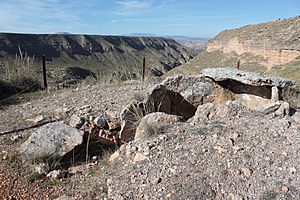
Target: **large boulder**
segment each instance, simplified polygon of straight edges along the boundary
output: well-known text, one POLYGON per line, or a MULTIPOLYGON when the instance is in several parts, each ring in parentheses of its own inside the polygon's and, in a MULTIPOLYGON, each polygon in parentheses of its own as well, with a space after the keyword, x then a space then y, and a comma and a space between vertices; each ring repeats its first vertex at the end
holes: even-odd
POLYGON ((27 141, 22 144, 19 148, 19 152, 27 156, 32 158, 36 158, 48 155, 51 156, 62 157, 74 149, 77 145, 80 145, 83 141, 84 132, 82 131, 67 125, 62 122, 57 122, 48 124, 41 127, 32 134, 27 141))
POLYGON ((155 134, 156 131, 162 127, 171 124, 175 124, 175 123, 184 121, 185 120, 181 117, 176 115, 172 115, 160 112, 156 112, 147 115, 142 118, 140 123, 136 130, 135 136, 135 140, 141 139, 152 135, 155 134))
POLYGON ((225 93, 223 88, 210 79, 203 76, 198 75, 196 76, 191 76, 177 75, 175 76, 166 78, 162 83, 168 90, 179 93, 187 101, 191 104, 196 107, 205 103, 213 102, 222 100, 227 98, 223 94, 225 93))
POLYGON ((252 72, 247 72, 232 68, 205 68, 207 69, 203 69, 202 74, 207 77, 211 78, 216 81, 233 80, 249 85, 254 86, 261 86, 265 85, 270 86, 274 86, 282 88, 294 85, 295 83, 294 81, 287 79, 279 77, 264 76, 264 75, 258 73, 252 72))

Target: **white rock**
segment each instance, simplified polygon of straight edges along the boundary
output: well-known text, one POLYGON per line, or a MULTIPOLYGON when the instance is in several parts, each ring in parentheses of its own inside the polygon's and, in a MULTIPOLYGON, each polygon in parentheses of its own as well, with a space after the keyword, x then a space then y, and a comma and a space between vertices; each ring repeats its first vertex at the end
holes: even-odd
POLYGON ((60 170, 55 170, 51 171, 51 172, 47 174, 47 177, 51 179, 59 179, 63 178, 63 172, 60 170))
POLYGON ((148 157, 140 153, 137 153, 133 159, 134 162, 138 162, 143 161, 147 159, 148 159, 148 157))
POLYGON ((15 136, 11 136, 10 139, 15 142, 16 141, 23 138, 23 136, 21 135, 13 135, 15 136))

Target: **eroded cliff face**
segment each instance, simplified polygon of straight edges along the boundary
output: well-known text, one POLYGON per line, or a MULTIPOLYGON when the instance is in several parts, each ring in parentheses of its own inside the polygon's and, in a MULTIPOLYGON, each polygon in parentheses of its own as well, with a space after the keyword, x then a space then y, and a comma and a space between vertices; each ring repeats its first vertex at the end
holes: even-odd
POLYGON ((188 49, 179 44, 172 39, 153 37, 135 37, 113 36, 87 35, 74 35, 52 34, 22 34, 0 33, 0 70, 8 65, 12 68, 15 68, 16 58, 21 59, 25 57, 29 59, 32 64, 41 65, 42 54, 53 61, 48 64, 50 70, 59 72, 63 69, 69 67, 78 67, 90 70, 97 75, 100 74, 102 75, 107 74, 120 76, 125 73, 133 73, 139 76, 142 70, 143 57, 146 57, 147 68, 147 72, 154 71, 159 75, 186 62, 194 56, 195 54, 188 49))
POLYGON ((255 25, 248 26, 237 29, 232 30, 228 30, 221 33, 215 38, 208 43, 207 47, 207 51, 211 52, 219 50, 226 54, 235 53, 239 55, 239 56, 245 53, 249 53, 255 56, 260 56, 264 58, 264 60, 261 64, 265 66, 269 69, 276 65, 280 65, 288 63, 295 60, 296 58, 300 56, 300 16, 285 20, 279 20, 267 23, 255 25))

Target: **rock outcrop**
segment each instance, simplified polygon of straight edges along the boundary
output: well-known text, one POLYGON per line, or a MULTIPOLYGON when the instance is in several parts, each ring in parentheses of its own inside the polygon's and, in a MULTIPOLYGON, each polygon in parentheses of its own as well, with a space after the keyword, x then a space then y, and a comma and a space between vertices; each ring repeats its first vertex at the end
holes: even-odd
MULTIPOLYGON (((161 83, 151 88, 143 102, 132 102, 123 109, 120 115, 119 119, 109 120, 106 116, 98 114, 96 118, 92 116, 87 120, 74 114, 71 117, 70 124, 74 127, 79 128, 88 133, 90 139, 104 145, 118 145, 140 139, 154 134, 159 129, 170 124, 188 121, 194 123, 221 118, 234 117, 243 107, 266 114, 273 114, 277 116, 289 115, 289 103, 282 101, 284 90, 288 87, 293 85, 294 81, 277 77, 269 77, 258 74, 227 68, 203 69, 203 74, 196 76, 177 76, 168 78, 161 83)), ((20 147, 20 152, 24 153, 32 157, 45 154, 54 154, 61 157, 68 153, 76 146, 82 143, 83 139, 83 132, 59 122, 46 125, 40 128, 37 132, 33 133, 29 140, 20 147)), ((78 110, 82 113, 90 113, 93 107, 87 105, 78 110)))
POLYGON ((255 25, 251 25, 243 27, 238 29, 228 30, 221 33, 207 44, 207 51, 211 52, 219 50, 223 52, 224 54, 228 54, 233 52, 239 55, 246 53, 252 54, 256 56, 261 56, 265 59, 264 64, 270 68, 275 65, 279 65, 288 63, 294 60, 300 56, 300 48, 299 46, 300 42, 299 38, 300 34, 300 16, 292 18, 285 20, 279 20, 271 22, 255 25))
MULTIPOLYGON (((128 142, 143 135, 143 131, 141 127, 147 125, 144 121, 153 115, 149 113, 161 112, 182 117, 183 120, 186 121, 193 117, 192 121, 196 121, 201 119, 222 118, 235 113, 239 104, 241 104, 249 109, 260 112, 264 114, 273 114, 277 116, 289 115, 289 103, 282 101, 288 87, 295 84, 293 81, 278 77, 271 77, 251 72, 247 72, 230 68, 210 68, 203 70, 202 75, 194 76, 187 76, 179 75, 165 79, 162 83, 153 87, 148 93, 144 102, 134 102, 128 105, 121 113, 121 120, 122 128, 120 134, 120 140, 124 142, 128 142), (231 103, 235 99, 236 103, 231 103), (144 116, 149 114, 149 117, 144 116)), ((153 125, 155 120, 151 120, 153 125)), ((149 128, 149 126, 143 129, 149 128)))

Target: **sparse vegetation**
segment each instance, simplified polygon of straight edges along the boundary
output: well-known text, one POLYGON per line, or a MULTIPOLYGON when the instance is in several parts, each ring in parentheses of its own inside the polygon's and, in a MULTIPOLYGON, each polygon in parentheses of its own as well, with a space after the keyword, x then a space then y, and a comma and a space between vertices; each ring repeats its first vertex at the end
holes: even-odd
POLYGON ((155 123, 143 122, 143 120, 140 124, 141 128, 143 131, 143 137, 146 136, 146 137, 150 137, 154 135, 158 132, 158 125, 155 123))
POLYGON ((42 163, 46 164, 45 170, 48 171, 48 172, 59 168, 61 164, 60 161, 61 161, 61 157, 60 157, 55 154, 44 153, 40 155, 40 156, 32 158, 31 161, 32 164, 37 164, 42 163))
POLYGON ((45 176, 46 175, 36 173, 32 173, 28 175, 27 176, 26 178, 29 183, 34 183, 35 181, 43 179, 45 176))
POLYGON ((18 167, 19 169, 21 165, 22 167, 22 162, 21 157, 18 153, 14 152, 13 152, 9 154, 8 157, 9 162, 11 167, 14 168, 18 169, 18 167))
POLYGON ((18 93, 22 93, 35 91, 41 89, 41 85, 40 81, 38 77, 38 73, 35 68, 33 63, 35 62, 35 58, 30 56, 26 53, 27 52, 23 53, 19 45, 18 52, 15 56, 15 58, 12 62, 6 61, 4 67, 5 69, 3 74, 0 73, 0 101, 10 96, 18 93))

